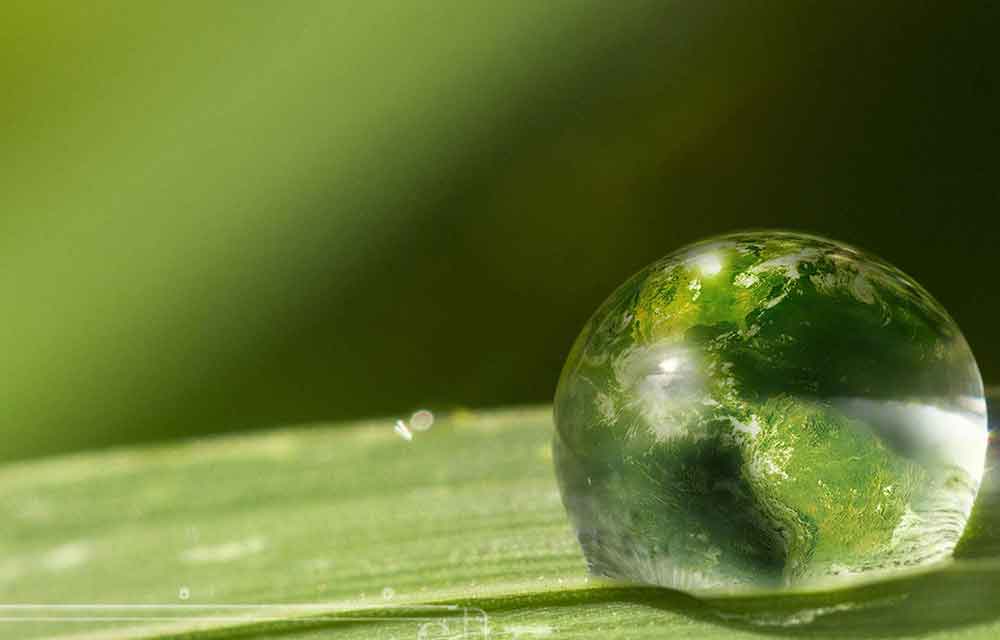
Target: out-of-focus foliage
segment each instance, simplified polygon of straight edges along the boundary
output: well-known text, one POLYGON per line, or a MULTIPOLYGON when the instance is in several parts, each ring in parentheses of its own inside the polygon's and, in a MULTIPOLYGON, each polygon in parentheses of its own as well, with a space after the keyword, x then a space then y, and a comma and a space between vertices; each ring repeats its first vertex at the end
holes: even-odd
POLYGON ((695 237, 739 227, 786 226, 832 235, 881 254, 920 280, 953 312, 979 356, 986 378, 1000 374, 1000 343, 991 338, 998 304, 990 223, 1000 204, 992 167, 996 133, 996 10, 987 7, 857 3, 313 2, 285 3, 12 2, 0 9, 0 426, 0 458, 296 421, 391 413, 418 405, 489 404, 547 400, 569 343, 595 305, 631 271, 695 237))

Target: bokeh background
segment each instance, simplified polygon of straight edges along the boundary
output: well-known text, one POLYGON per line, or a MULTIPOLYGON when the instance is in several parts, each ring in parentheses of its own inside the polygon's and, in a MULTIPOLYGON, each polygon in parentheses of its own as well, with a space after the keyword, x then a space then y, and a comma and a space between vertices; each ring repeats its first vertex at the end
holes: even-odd
POLYGON ((1000 380, 997 236, 1000 12, 995 3, 435 0, 245 2, 7 1, 0 16, 0 459, 310 421, 403 414, 417 407, 444 408, 548 402, 566 351, 586 318, 611 289, 647 262, 702 236, 748 227, 787 227, 836 237, 878 253, 917 278, 952 311, 976 352, 986 380, 1000 380))

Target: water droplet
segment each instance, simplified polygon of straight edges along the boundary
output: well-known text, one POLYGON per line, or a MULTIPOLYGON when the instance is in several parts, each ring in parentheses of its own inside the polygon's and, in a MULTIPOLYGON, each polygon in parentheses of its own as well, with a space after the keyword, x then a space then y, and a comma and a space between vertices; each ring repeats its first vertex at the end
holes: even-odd
POLYGON ((390 587, 385 587, 382 591, 382 596, 384 600, 392 600, 395 596, 395 590, 390 587))
POLYGON ((185 586, 180 586, 178 593, 178 599, 187 601, 190 597, 190 591, 189 587, 185 586))
POLYGON ((413 437, 412 433, 407 426, 402 420, 397 420, 394 427, 394 431, 402 438, 407 441, 412 441, 413 437))
POLYGON ((413 413, 410 419, 409 426, 416 431, 426 431, 430 429, 434 422, 434 415, 431 411, 422 409, 413 413))
POLYGON ((883 261, 840 244, 799 233, 755 232, 727 236, 689 246, 649 266, 615 291, 589 322, 567 362, 556 395, 555 461, 562 494, 593 574, 693 591, 845 584, 862 576, 933 563, 949 555, 962 534, 983 474, 987 434, 983 387, 975 360, 958 327, 937 301, 907 276, 883 261))

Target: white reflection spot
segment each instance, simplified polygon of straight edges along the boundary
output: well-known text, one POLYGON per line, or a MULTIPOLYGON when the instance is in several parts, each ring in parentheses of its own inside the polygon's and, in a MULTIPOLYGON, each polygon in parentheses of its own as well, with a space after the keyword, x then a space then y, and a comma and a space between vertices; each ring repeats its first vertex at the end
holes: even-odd
POLYGON ((402 420, 397 420, 394 427, 394 431, 402 438, 407 441, 412 441, 413 437, 412 433, 407 426, 402 420))
POLYGON ((664 373, 674 373, 680 368, 682 361, 680 357, 676 356, 672 356, 666 358, 659 363, 659 369, 664 373))
POLYGON ((719 256, 714 253, 707 253, 694 258, 694 263, 704 276, 712 276, 718 274, 722 269, 722 262, 719 256))
POLYGON ((179 556, 180 561, 189 564, 225 563, 258 553, 266 547, 266 540, 258 536, 247 539, 234 541, 217 545, 193 547, 183 551, 179 556))
POLYGON ((863 420, 876 428, 878 434, 904 445, 916 458, 935 460, 956 466, 966 471, 978 483, 983 476, 988 436, 985 413, 955 411, 913 401, 870 400, 861 398, 833 398, 833 404, 850 417, 863 420))
POLYGON ((90 547, 84 543, 70 543, 55 548, 46 553, 43 558, 42 562, 45 568, 51 571, 60 571, 68 569, 84 564, 89 558, 91 554, 90 547))

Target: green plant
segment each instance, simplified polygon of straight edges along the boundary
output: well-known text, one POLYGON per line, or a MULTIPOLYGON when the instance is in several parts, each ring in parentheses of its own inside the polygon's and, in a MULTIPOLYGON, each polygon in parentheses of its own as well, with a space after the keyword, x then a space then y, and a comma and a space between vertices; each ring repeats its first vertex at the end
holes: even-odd
POLYGON ((672 591, 619 585, 588 578, 554 483, 550 458, 551 417, 547 407, 476 413, 458 411, 408 442, 393 432, 391 421, 369 421, 341 427, 301 428, 143 448, 123 449, 7 465, 0 469, 0 603, 47 605, 36 609, 0 608, 0 637, 147 638, 379 638, 444 637, 444 624, 457 625, 467 613, 470 637, 488 637, 723 638, 772 634, 827 634, 845 637, 906 636, 956 629, 955 638, 993 638, 1000 632, 1000 530, 995 479, 989 480, 955 561, 934 571, 842 591, 699 600, 672 591), (125 609, 58 609, 50 604, 134 605, 125 609), (11 622, 16 615, 42 620, 11 622))

